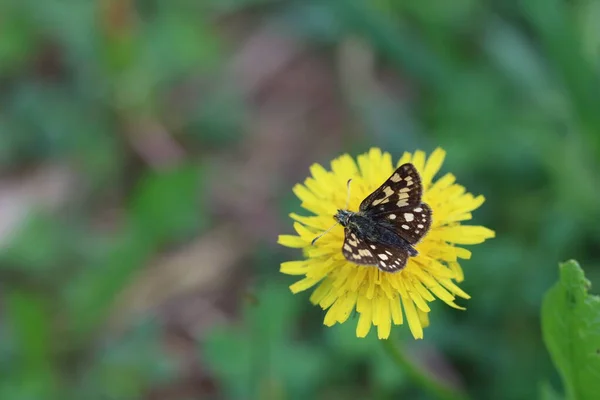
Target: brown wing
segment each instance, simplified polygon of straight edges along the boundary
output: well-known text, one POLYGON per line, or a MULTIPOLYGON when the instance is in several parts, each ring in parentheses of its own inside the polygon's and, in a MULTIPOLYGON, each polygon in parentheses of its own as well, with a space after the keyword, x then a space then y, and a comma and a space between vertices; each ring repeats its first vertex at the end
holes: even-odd
POLYGON ((349 229, 345 227, 345 237, 342 249, 343 254, 346 259, 357 264, 364 265, 377 265, 377 260, 369 245, 368 241, 358 238, 356 234, 349 229))
POLYGON ((422 189, 422 185, 420 175, 412 163, 405 163, 396 169, 394 173, 376 190, 363 200, 360 206, 360 210, 370 215, 385 214, 385 213, 396 212, 400 209, 412 208, 416 207, 421 203, 422 189))
POLYGON ((377 216, 376 221, 380 222, 385 226, 391 229, 410 244, 415 245, 424 237, 431 227, 432 221, 432 209, 425 203, 421 203, 418 207, 398 209, 387 214, 377 216))
POLYGON ((344 257, 349 261, 359 265, 372 266, 376 266, 381 270, 385 272, 395 272, 399 271, 405 267, 409 256, 408 250, 404 248, 391 246, 358 238, 352 231, 346 228, 345 233, 345 238, 342 250, 344 257))

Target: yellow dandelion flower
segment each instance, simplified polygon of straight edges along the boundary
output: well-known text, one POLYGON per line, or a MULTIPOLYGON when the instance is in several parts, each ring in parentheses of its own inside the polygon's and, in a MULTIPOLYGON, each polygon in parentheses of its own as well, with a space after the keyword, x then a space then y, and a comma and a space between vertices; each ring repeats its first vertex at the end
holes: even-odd
POLYGON ((465 278, 458 259, 469 259, 472 252, 456 245, 468 245, 481 243, 486 239, 494 237, 494 232, 482 226, 464 225, 460 222, 472 219, 471 212, 484 203, 484 197, 467 193, 464 187, 456 183, 454 175, 447 173, 434 183, 433 177, 440 169, 446 153, 438 147, 427 159, 424 152, 404 153, 396 166, 411 162, 420 173, 423 187, 422 201, 429 205, 433 213, 433 222, 428 233, 415 247, 419 254, 409 258, 405 268, 396 273, 383 272, 379 268, 354 264, 344 257, 341 250, 344 238, 344 228, 338 225, 312 245, 313 238, 331 227, 336 210, 345 208, 347 197, 347 180, 352 179, 348 210, 357 210, 360 202, 379 187, 394 171, 391 155, 373 147, 369 152, 358 156, 356 161, 347 154, 332 160, 330 172, 317 163, 310 167, 311 176, 292 190, 302 202, 302 207, 315 215, 311 216, 291 215, 297 235, 280 235, 278 242, 284 246, 303 249, 304 259, 281 263, 280 272, 304 277, 289 287, 294 294, 316 286, 309 300, 327 310, 323 323, 328 326, 345 322, 355 309, 359 316, 356 335, 364 338, 375 324, 380 339, 388 339, 392 325, 402 325, 406 316, 411 334, 417 339, 423 339, 423 328, 428 325, 429 303, 437 298, 454 308, 465 309, 455 304, 455 297, 471 298, 455 284, 465 278))

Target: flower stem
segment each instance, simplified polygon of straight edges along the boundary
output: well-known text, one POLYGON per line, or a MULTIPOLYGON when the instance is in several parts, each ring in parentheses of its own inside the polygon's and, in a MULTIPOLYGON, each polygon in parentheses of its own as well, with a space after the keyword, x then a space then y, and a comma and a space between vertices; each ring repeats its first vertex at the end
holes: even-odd
POLYGON ((405 371, 412 381, 413 381, 436 398, 443 400, 468 400, 469 398, 466 394, 440 382, 415 365, 408 359, 399 346, 395 345, 392 340, 382 340, 381 341, 387 352, 396 364, 405 371))

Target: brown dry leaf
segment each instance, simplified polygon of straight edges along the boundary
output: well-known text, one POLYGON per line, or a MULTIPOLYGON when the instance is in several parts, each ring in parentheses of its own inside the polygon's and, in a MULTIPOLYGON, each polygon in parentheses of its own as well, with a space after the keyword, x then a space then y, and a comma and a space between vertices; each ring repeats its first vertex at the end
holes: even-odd
POLYGON ((32 210, 36 208, 46 211, 52 211, 65 204, 75 187, 75 175, 66 166, 56 165, 43 165, 30 172, 18 177, 11 177, 0 180, 0 248, 9 244, 11 235, 16 232, 32 210))
POLYGON ((241 239, 234 226, 222 226, 211 231, 173 254, 163 255, 140 273, 136 280, 121 295, 116 302, 111 320, 111 325, 121 325, 134 315, 146 313, 176 298, 195 293, 218 291, 228 279, 236 266, 247 255, 251 248, 251 243, 241 239))

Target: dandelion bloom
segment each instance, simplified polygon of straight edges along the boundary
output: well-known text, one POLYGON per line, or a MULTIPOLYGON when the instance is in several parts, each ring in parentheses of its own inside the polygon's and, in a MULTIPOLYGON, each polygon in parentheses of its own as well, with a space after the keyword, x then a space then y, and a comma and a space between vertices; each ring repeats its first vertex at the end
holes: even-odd
POLYGON ((310 169, 312 176, 294 187, 294 192, 302 202, 302 207, 315 215, 309 216, 291 215, 297 235, 280 235, 278 242, 284 246, 303 249, 304 260, 282 262, 280 270, 283 274, 305 276, 289 287, 294 294, 317 286, 310 298, 312 303, 328 310, 323 323, 328 326, 345 322, 355 309, 359 316, 356 332, 358 337, 365 337, 375 324, 380 339, 388 339, 392 325, 402 325, 405 316, 412 334, 417 339, 423 338, 423 327, 428 325, 429 302, 438 298, 454 308, 463 309, 455 303, 455 296, 470 299, 468 295, 455 284, 464 278, 458 259, 470 259, 470 251, 457 245, 477 244, 495 236, 494 232, 482 226, 461 225, 461 221, 472 219, 471 212, 484 203, 484 197, 467 193, 464 187, 454 182, 455 178, 450 172, 434 182, 433 178, 443 163, 445 152, 438 148, 427 159, 424 152, 404 153, 396 166, 411 162, 420 173, 423 187, 422 201, 428 204, 433 212, 433 222, 427 235, 415 247, 419 254, 409 258, 405 268, 397 273, 382 272, 379 268, 354 264, 343 256, 341 250, 344 238, 344 228, 339 224, 312 245, 312 240, 319 234, 331 227, 336 210, 344 208, 347 200, 347 181, 352 178, 348 209, 356 211, 361 201, 379 187, 394 171, 391 155, 373 147, 368 153, 357 156, 357 162, 347 154, 332 160, 330 171, 315 163, 310 169))

